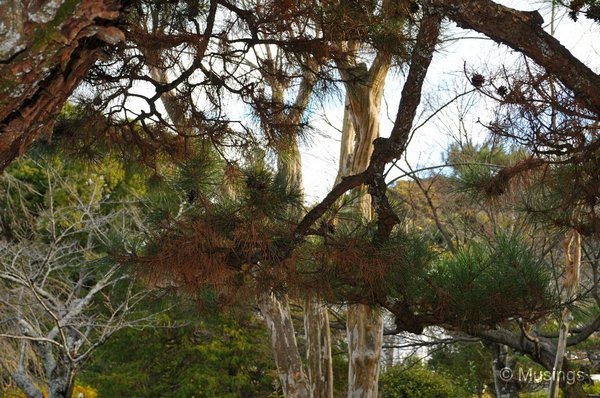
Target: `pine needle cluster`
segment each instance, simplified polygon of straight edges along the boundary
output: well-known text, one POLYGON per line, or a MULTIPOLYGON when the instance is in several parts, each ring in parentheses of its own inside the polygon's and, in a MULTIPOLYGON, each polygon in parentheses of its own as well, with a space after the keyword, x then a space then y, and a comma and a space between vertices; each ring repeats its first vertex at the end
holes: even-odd
POLYGON ((127 260, 138 265, 142 274, 156 285, 173 287, 198 299, 200 306, 207 308, 230 305, 252 297, 258 291, 281 286, 286 264, 282 255, 292 240, 293 225, 287 209, 300 206, 299 192, 290 191, 283 180, 277 177, 262 160, 243 168, 230 166, 228 175, 222 175, 221 183, 210 183, 212 162, 198 159, 187 162, 179 172, 179 179, 174 179, 161 200, 157 201, 161 220, 155 220, 157 227, 141 253, 130 256, 127 260), (161 209, 160 204, 171 204, 180 203, 177 215, 165 208, 161 209), (179 201, 172 200, 179 194, 179 201), (195 189, 192 195, 188 189, 195 189))

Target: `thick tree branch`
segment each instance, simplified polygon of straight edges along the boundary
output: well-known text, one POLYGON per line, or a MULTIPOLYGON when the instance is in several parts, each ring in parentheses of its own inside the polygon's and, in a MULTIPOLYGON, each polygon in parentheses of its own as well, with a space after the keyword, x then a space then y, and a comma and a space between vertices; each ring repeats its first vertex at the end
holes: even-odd
POLYGON ((386 205, 385 194, 386 184, 381 182, 386 163, 401 156, 406 146, 421 97, 421 92, 426 74, 432 59, 434 50, 438 40, 441 18, 440 14, 432 14, 424 17, 420 27, 407 78, 403 88, 398 113, 391 134, 389 138, 379 138, 374 141, 375 148, 370 160, 369 167, 364 172, 343 178, 320 203, 308 212, 296 228, 294 238, 301 239, 315 222, 319 219, 336 200, 348 191, 363 184, 369 184, 371 194, 379 199, 374 201, 376 211, 385 217, 378 216, 385 225, 380 225, 389 233, 394 223, 388 223, 389 210, 386 205))
POLYGON ((12 55, 0 53, 0 58, 10 57, 0 64, 0 75, 13 77, 0 83, 0 172, 15 158, 20 155, 41 135, 50 130, 63 105, 97 59, 100 48, 107 44, 115 44, 125 39, 123 33, 113 25, 120 15, 122 2, 114 0, 84 0, 79 2, 73 12, 66 17, 58 10, 67 6, 64 1, 54 2, 59 4, 54 8, 42 11, 25 9, 19 7, 33 8, 36 2, 26 6, 17 3, 1 11, 11 14, 10 22, 15 25, 0 37, 2 41, 16 41, 13 46, 20 51, 12 55))
POLYGON ((460 27, 477 31, 526 55, 559 79, 580 99, 595 113, 600 114, 600 76, 576 58, 555 38, 542 28, 543 19, 538 12, 523 12, 496 3, 490 0, 430 0, 430 4, 436 9, 442 12, 460 27))
POLYGON ((571 332, 577 332, 573 335, 567 340, 567 346, 575 345, 582 342, 588 338, 592 334, 596 332, 600 331, 600 316, 597 316, 593 322, 588 325, 577 330, 572 330, 571 332))

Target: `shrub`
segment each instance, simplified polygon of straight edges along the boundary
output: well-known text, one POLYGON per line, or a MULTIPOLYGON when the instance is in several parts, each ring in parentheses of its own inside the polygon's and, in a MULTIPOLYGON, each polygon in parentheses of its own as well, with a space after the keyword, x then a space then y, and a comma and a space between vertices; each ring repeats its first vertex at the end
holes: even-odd
POLYGON ((408 367, 396 366, 383 373, 380 379, 380 383, 382 398, 463 398, 469 396, 467 392, 454 385, 447 377, 426 368, 421 365, 415 365, 408 367))

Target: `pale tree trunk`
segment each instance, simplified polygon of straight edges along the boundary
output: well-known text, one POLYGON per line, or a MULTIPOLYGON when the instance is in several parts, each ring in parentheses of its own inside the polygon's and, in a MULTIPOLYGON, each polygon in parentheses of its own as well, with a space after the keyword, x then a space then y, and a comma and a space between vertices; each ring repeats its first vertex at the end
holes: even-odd
MULTIPOLYGON (((309 295, 304 302, 304 320, 308 377, 311 396, 315 398, 333 398, 333 367, 331 353, 331 335, 329 325, 329 319, 327 307, 315 296, 309 295)), ((296 138, 294 136, 290 147, 278 157, 278 170, 286 176, 288 187, 294 187, 299 190, 302 186, 301 160, 296 138)))
POLYGON ((297 346, 291 314, 286 296, 277 297, 272 293, 261 294, 259 301, 259 306, 262 314, 265 319, 268 331, 271 339, 271 343, 280 381, 282 385, 283 392, 285 397, 300 397, 298 398, 310 397, 310 393, 308 384, 308 380, 303 370, 301 358, 297 346))
MULTIPOLYGON (((304 374, 303 365, 298 350, 292 321, 287 303, 288 297, 284 294, 279 297, 262 295, 261 300, 261 310, 271 334, 271 341, 281 383, 286 397, 298 397, 333 398, 333 372, 331 356, 331 341, 327 308, 315 297, 306 298, 304 309, 304 317, 307 351, 308 377, 304 374)), ((285 179, 287 188, 302 193, 303 188, 300 151, 298 145, 297 130, 290 134, 283 134, 278 146, 277 160, 278 174, 285 179)), ((313 72, 317 66, 314 65, 305 72, 292 108, 287 112, 280 112, 276 117, 274 125, 289 129, 297 129, 309 100, 316 77, 313 72)), ((284 108, 284 88, 268 72, 265 77, 272 90, 272 101, 284 108)), ((298 209, 290 209, 290 217, 295 218, 301 215, 298 209)))
MULTIPOLYGON (((271 292, 259 293, 258 302, 260 311, 265 321, 269 335, 273 354, 284 396, 290 398, 297 398, 311 397, 308 379, 303 369, 303 363, 298 349, 288 298, 286 294, 277 295, 271 292)), ((277 165, 279 174, 285 178, 288 189, 302 189, 301 160, 296 137, 290 137, 290 141, 278 154, 277 165)), ((187 129, 188 125, 184 113, 175 99, 172 92, 166 92, 160 97, 172 123, 179 128, 187 129)), ((164 69, 150 66, 151 77, 158 82, 164 84, 168 82, 168 78, 164 69)), ((275 87, 274 96, 278 100, 282 100, 283 94, 275 87)), ((289 209, 293 212, 297 210, 289 209)))
POLYGON ((493 376, 496 398, 518 398, 519 394, 518 395, 519 387, 517 381, 513 379, 506 380, 506 374, 514 375, 515 361, 511 361, 508 356, 508 348, 504 345, 495 343, 491 343, 490 346, 492 353, 492 366, 493 376), (505 370, 502 369, 510 369, 511 373, 505 370))
MULTIPOLYGON (((311 397, 309 380, 304 372, 301 357, 297 346, 295 333, 289 308, 287 295, 283 294, 278 297, 271 293, 263 293, 260 298, 260 309, 268 328, 271 339, 271 345, 283 390, 285 397, 311 397)), ((286 180, 289 189, 297 189, 302 185, 300 158, 295 138, 293 144, 283 153, 278 154, 278 171, 286 180)))
POLYGON ((383 333, 383 316, 380 311, 367 305, 361 304, 357 304, 348 306, 347 323, 347 334, 349 354, 348 397, 377 397, 378 391, 379 361, 380 361, 383 333))
MULTIPOLYGON (((393 335, 384 336, 383 341, 383 347, 388 346, 382 350, 384 358, 382 362, 383 366, 383 371, 387 371, 393 367, 395 362, 395 348, 394 348, 396 344, 397 336, 393 335)), ((385 323, 384 326, 385 328, 385 323)))
POLYGON ((304 311, 304 321, 307 351, 307 361, 308 375, 310 383, 311 396, 315 398, 333 398, 333 371, 331 351, 331 336, 329 326, 329 318, 327 309, 319 299, 315 297, 309 297, 305 300, 304 311))
MULTIPOLYGON (((566 260, 565 279, 563 283, 565 290, 565 298, 569 299, 576 293, 579 282, 579 278, 581 259, 581 236, 575 229, 569 232, 564 241, 565 256, 566 260)), ((569 326, 572 319, 572 315, 569 309, 565 307, 562 313, 562 317, 560 326, 555 359, 549 391, 549 398, 558 398, 561 378, 559 372, 563 370, 563 365, 569 331, 569 326)))
MULTIPOLYGON (((379 116, 385 78, 389 69, 391 60, 388 55, 378 54, 370 69, 356 70, 361 67, 354 64, 340 64, 340 70, 345 82, 346 92, 346 103, 340 155, 340 169, 338 173, 338 179, 347 175, 360 173, 368 167, 373 148, 373 141, 379 137, 379 116), (365 76, 365 80, 355 79, 357 75, 365 76)), ((383 314, 369 305, 361 304, 348 305, 347 316, 347 336, 349 355, 348 382, 348 397, 377 397, 379 368, 383 337, 383 314)), ((357 206, 366 222, 372 220, 373 214, 370 197, 365 186, 358 188, 359 195, 357 206)))

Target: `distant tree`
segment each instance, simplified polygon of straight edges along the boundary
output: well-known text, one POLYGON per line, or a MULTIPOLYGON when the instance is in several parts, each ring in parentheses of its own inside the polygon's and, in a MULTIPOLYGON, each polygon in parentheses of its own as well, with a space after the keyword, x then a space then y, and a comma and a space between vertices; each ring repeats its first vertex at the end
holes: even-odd
POLYGON ((150 290, 140 288, 128 272, 108 257, 118 242, 127 247, 135 244, 142 231, 139 216, 134 206, 119 202, 119 190, 126 190, 125 172, 114 159, 108 158, 100 165, 73 164, 59 157, 46 155, 36 159, 26 158, 13 164, 1 179, 3 213, 0 226, 0 299, 2 303, 0 333, 3 348, 0 358, 2 369, 28 397, 71 397, 77 374, 96 349, 107 341, 115 332, 128 327, 142 327, 151 325, 154 315, 139 306, 152 294, 150 290))

